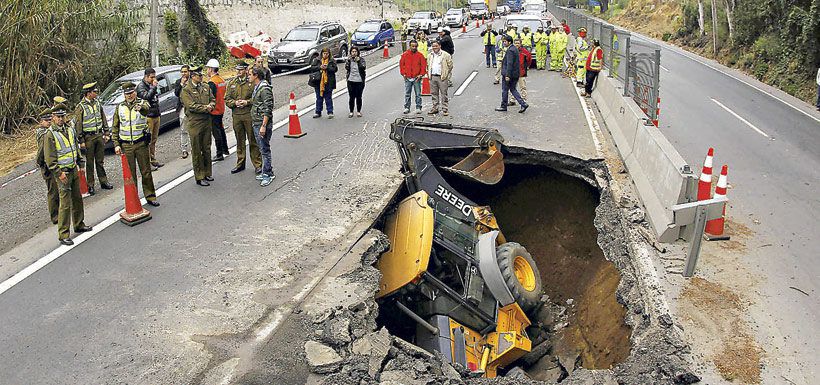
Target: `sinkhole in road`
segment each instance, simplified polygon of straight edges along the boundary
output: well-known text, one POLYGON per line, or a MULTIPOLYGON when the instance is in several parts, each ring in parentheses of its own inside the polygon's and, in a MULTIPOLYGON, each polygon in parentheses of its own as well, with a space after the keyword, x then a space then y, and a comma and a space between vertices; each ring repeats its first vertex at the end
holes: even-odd
MULTIPOLYGON (((566 378, 575 368, 608 369, 626 360, 631 351, 631 328, 625 323, 626 309, 616 298, 616 291, 621 280, 619 269, 607 260, 597 241, 598 233, 595 224, 596 209, 601 198, 598 188, 590 183, 592 178, 577 177, 581 172, 591 176, 587 165, 580 161, 568 166, 560 154, 523 150, 506 156, 504 177, 497 185, 484 185, 441 171, 444 178, 458 192, 480 205, 490 206, 507 241, 517 242, 526 248, 532 256, 540 274, 546 301, 529 314, 532 324, 526 331, 532 341, 532 354, 526 355, 506 368, 521 366, 533 379, 559 381, 566 378)), ((418 301, 418 295, 399 294, 382 301, 378 321, 393 334, 412 342, 416 337, 418 324, 396 307, 395 300, 418 301)), ((403 186, 385 213, 390 213, 408 194, 403 186)), ((434 164, 453 164, 450 155, 434 159, 434 164)), ((384 231, 384 218, 376 226, 384 231)))

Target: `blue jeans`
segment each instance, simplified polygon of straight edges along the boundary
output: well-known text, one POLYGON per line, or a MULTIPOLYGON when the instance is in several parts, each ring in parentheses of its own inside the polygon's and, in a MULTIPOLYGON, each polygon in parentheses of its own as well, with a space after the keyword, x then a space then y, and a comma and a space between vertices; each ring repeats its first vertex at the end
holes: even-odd
POLYGON ((323 108, 323 104, 326 104, 328 114, 333 114, 333 101, 332 97, 333 91, 326 89, 324 95, 320 95, 320 91, 319 88, 315 88, 316 101, 316 105, 315 110, 316 114, 321 115, 323 108))
POLYGON ((405 79, 405 103, 404 105, 405 109, 410 109, 411 103, 411 92, 415 91, 415 103, 417 109, 422 109, 421 84, 422 80, 415 81, 414 79, 405 79))
POLYGON ((253 122, 253 130, 263 162, 262 173, 269 176, 273 175, 272 167, 271 152, 270 142, 272 134, 271 124, 269 123, 264 136, 260 136, 259 133, 262 122, 253 122))
POLYGON ((817 97, 816 106, 819 110, 820 108, 820 85, 818 85, 817 97))
POLYGON ((485 47, 486 65, 488 66, 492 65, 495 66, 497 65, 496 50, 496 46, 494 45, 486 45, 485 47))
POLYGON ((517 89, 516 86, 518 79, 516 78, 512 78, 508 81, 502 77, 501 86, 502 84, 502 100, 501 107, 505 109, 507 108, 509 100, 509 93, 511 93, 521 107, 527 106, 527 103, 523 99, 517 89))

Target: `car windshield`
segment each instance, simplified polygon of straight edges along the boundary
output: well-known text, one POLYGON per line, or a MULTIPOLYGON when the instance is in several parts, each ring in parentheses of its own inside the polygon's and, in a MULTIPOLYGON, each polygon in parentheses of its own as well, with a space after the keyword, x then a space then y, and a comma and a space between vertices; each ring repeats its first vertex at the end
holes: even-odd
POLYGON ((545 8, 543 5, 537 4, 527 4, 529 5, 525 5, 525 10, 528 11, 537 11, 541 12, 545 10, 545 8))
POLYGON ((100 101, 104 104, 116 104, 121 102, 125 99, 121 87, 125 80, 118 80, 113 82, 101 93, 99 97, 100 101))
POLYGON ((518 31, 522 31, 525 26, 529 27, 531 31, 535 31, 538 27, 543 27, 541 20, 531 19, 517 19, 511 20, 507 19, 507 29, 512 25, 517 25, 518 31))
POLYGON ((447 11, 447 15, 459 15, 461 14, 461 10, 456 9, 452 9, 447 11))
POLYGON ((415 19, 429 19, 430 17, 430 13, 426 12, 415 12, 412 18, 415 19))
POLYGON ((482 10, 487 9, 487 6, 483 3, 474 3, 470 4, 470 9, 475 10, 482 10))
POLYGON ((315 41, 317 37, 318 33, 318 29, 314 28, 298 28, 290 31, 283 40, 286 41, 315 41))
POLYGON ((381 23, 364 23, 359 27, 357 31, 360 32, 375 32, 379 31, 381 23))

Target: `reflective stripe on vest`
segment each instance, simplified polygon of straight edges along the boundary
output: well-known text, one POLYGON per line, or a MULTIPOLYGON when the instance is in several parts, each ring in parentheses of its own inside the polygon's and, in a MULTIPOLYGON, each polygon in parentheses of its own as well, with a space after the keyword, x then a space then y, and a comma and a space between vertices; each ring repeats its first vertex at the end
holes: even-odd
POLYGON ((96 132, 100 130, 102 125, 102 121, 100 115, 100 104, 95 102, 92 107, 86 103, 81 103, 80 105, 83 110, 83 117, 82 126, 83 132, 96 132))
POLYGON ((590 69, 594 71, 600 71, 602 68, 602 59, 598 59, 597 53, 602 51, 603 50, 599 47, 595 47, 592 51, 590 55, 592 55, 590 61, 590 69))
POLYGON ((532 45, 532 41, 533 35, 531 32, 530 34, 522 33, 520 37, 522 44, 526 47, 531 47, 532 45))
POLYGON ((484 37, 484 44, 485 46, 490 45, 496 45, 496 37, 493 33, 489 32, 487 32, 484 37))
POLYGON ((131 109, 123 103, 119 105, 118 109, 119 121, 119 136, 121 140, 132 142, 141 139, 148 127, 147 124, 147 118, 140 113, 138 109, 131 109))
POLYGON ((74 130, 68 127, 65 131, 69 134, 67 137, 61 133, 55 130, 51 130, 52 133, 55 140, 55 144, 57 155, 57 163, 60 168, 74 168, 76 165, 76 160, 78 156, 78 150, 75 145, 74 130))

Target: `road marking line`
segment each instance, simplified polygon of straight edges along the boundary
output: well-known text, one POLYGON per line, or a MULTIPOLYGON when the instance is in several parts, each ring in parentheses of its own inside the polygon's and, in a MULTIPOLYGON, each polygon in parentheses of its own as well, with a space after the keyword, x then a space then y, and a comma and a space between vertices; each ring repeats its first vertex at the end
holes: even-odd
POLYGON ((661 65, 659 65, 661 69, 667 72, 670 72, 668 69, 661 65))
POLYGON ((771 137, 763 131, 758 128, 736 113, 718 101, 713 98, 711 98, 712 101, 722 108, 753 129, 760 134, 767 138, 771 137))
POLYGON ((472 81, 477 75, 478 71, 474 70, 462 84, 456 91, 453 96, 460 96, 466 89, 472 81))
POLYGON ((24 178, 27 176, 32 174, 38 170, 38 168, 34 168, 34 169, 28 171, 0 185, 0 188, 3 188, 12 183, 16 181, 24 178))
POLYGON ((603 151, 602 146, 597 136, 596 131, 599 130, 598 126, 597 121, 592 115, 587 104, 582 96, 581 97, 580 89, 574 86, 574 82, 572 82, 573 88, 578 98, 585 116, 592 138, 597 154, 599 158, 603 158, 603 151))
MULTIPOLYGON (((44 256, 0 283, 0 295, 1 295, 22 281, 84 242, 119 221, 119 210, 98 224, 94 225, 92 232, 81 233, 73 238, 74 245, 70 246, 61 245, 44 256)), ((194 176, 193 169, 188 171, 162 186, 155 192, 158 198, 175 187, 181 184, 194 176)), ((372 80, 398 67, 400 63, 395 63, 376 73, 367 77, 366 81, 372 80)), ((289 119, 283 119, 277 123, 270 131, 274 131, 289 123, 289 119)), ((334 100, 347 92, 346 88, 333 95, 334 100)), ((300 116, 312 110, 314 107, 308 107, 299 112, 300 116)), ((229 154, 233 154, 237 150, 235 145, 229 149, 229 154)), ((147 203, 146 199, 142 197, 141 204, 144 205, 147 203)))
MULTIPOLYGON (((809 113, 786 101, 770 92, 763 89, 742 79, 711 64, 701 59, 694 54, 669 44, 661 44, 668 50, 690 59, 729 77, 757 90, 762 93, 771 97, 779 101, 795 110, 820 123, 820 118, 816 117, 809 113)), ((648 41, 653 40, 639 34, 638 36, 648 41)))
POLYGON ((284 318, 284 315, 287 311, 288 315, 292 310, 292 307, 282 307, 284 308, 275 310, 266 326, 258 331, 256 335, 256 341, 260 342, 268 338, 270 335, 278 326, 284 318))

